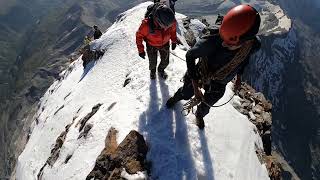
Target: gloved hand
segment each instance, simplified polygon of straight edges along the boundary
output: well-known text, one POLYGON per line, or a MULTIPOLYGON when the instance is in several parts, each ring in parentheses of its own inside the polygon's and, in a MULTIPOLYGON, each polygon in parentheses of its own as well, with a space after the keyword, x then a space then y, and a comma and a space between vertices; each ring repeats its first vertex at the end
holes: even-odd
POLYGON ((199 86, 199 85, 196 81, 192 80, 193 90, 194 88, 194 94, 196 98, 197 99, 201 101, 205 100, 204 99, 204 96, 202 92, 200 87, 199 86))
POLYGON ((144 52, 140 53, 139 52, 139 56, 144 59, 145 59, 146 53, 144 52))
POLYGON ((171 48, 173 50, 177 49, 176 48, 176 43, 172 43, 171 48))

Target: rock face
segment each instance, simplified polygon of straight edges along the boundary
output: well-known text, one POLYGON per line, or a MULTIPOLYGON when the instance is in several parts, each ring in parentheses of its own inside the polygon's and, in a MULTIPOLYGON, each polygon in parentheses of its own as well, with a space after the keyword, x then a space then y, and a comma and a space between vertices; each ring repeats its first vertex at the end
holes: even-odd
POLYGON ((138 172, 146 171, 147 169, 146 160, 146 156, 148 149, 143 136, 136 131, 131 131, 122 142, 121 142, 118 147, 116 139, 117 132, 113 127, 109 131, 105 141, 105 147, 97 159, 94 168, 86 178, 87 180, 94 179, 123 179, 121 176, 122 170, 124 169, 130 174, 135 174, 138 172))
POLYGON ((258 157, 259 157, 260 161, 265 163, 269 172, 269 176, 271 180, 280 180, 282 177, 282 169, 281 165, 277 160, 277 159, 272 156, 272 141, 271 137, 272 115, 272 104, 266 99, 262 93, 258 92, 246 83, 243 83, 240 90, 238 94, 241 99, 241 106, 237 108, 239 112, 247 116, 250 121, 256 126, 258 132, 262 139, 264 150, 264 152, 258 149, 256 151, 258 157))

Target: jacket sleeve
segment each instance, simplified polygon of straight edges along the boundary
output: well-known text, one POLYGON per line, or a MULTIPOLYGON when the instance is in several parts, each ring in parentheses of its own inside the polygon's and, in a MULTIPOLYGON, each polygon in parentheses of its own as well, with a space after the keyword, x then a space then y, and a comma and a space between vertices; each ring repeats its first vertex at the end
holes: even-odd
POLYGON ((197 78, 196 70, 196 66, 195 62, 197 58, 204 57, 206 57, 212 51, 214 51, 214 49, 212 46, 211 42, 205 39, 200 39, 195 45, 194 47, 189 50, 188 51, 186 55, 187 71, 191 79, 196 80, 200 78, 198 76, 197 78))
POLYGON ((144 48, 143 41, 147 34, 146 32, 147 30, 147 24, 144 22, 143 21, 139 28, 137 32, 136 33, 136 43, 139 53, 143 53, 144 52, 144 48))
POLYGON ((177 43, 177 32, 176 31, 177 23, 176 20, 172 26, 171 33, 171 39, 172 43, 177 43))

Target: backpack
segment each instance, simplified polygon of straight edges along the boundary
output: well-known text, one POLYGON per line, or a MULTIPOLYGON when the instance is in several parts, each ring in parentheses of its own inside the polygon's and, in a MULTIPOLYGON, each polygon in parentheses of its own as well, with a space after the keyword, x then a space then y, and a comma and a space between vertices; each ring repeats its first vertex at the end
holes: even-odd
POLYGON ((153 4, 148 6, 147 9, 146 13, 145 14, 145 18, 148 18, 149 20, 149 26, 150 28, 149 33, 154 34, 155 32, 155 23, 154 25, 153 20, 155 13, 159 7, 161 7, 166 4, 159 2, 157 2, 153 4))

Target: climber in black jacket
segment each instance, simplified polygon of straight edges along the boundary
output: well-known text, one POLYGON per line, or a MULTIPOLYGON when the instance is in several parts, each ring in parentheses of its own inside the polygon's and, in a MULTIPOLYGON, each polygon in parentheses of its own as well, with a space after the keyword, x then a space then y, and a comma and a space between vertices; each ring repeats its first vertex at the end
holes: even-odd
POLYGON ((186 55, 187 67, 187 72, 184 78, 184 84, 167 102, 167 107, 171 108, 179 101, 183 99, 188 100, 194 96, 198 100, 201 102, 196 111, 196 123, 199 128, 203 129, 205 125, 204 124, 203 117, 209 113, 210 107, 216 103, 224 94, 228 82, 230 82, 237 74, 237 79, 235 83, 235 90, 239 89, 241 85, 241 75, 243 72, 244 68, 248 63, 250 55, 260 48, 260 42, 256 35, 258 33, 260 25, 260 15, 254 8, 248 5, 239 5, 228 12, 224 18, 218 34, 206 36, 199 40, 195 46, 188 51, 186 55), (199 57, 199 61, 196 65, 195 61, 199 57), (204 94, 202 93, 201 88, 205 90, 204 94))
POLYGON ((98 39, 102 36, 102 32, 100 30, 97 25, 95 25, 93 26, 94 30, 94 40, 98 39))

